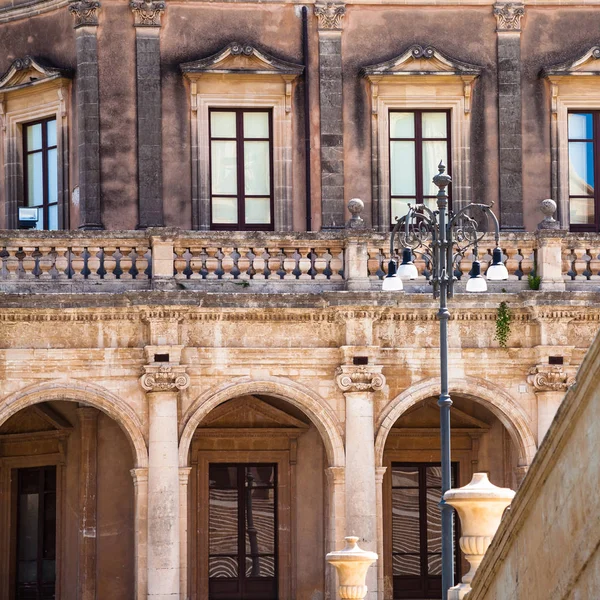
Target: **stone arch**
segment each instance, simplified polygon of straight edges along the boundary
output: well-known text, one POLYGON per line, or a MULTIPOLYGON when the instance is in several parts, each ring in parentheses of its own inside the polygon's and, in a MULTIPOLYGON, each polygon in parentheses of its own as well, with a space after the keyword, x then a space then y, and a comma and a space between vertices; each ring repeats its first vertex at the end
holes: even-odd
POLYGON ((345 463, 345 454, 341 426, 332 410, 320 396, 308 388, 290 380, 276 377, 268 377, 257 380, 247 377, 243 377, 206 391, 195 400, 183 416, 179 449, 179 463, 181 468, 187 466, 189 449, 194 432, 203 419, 216 407, 226 401, 242 395, 265 394, 273 396, 288 402, 305 413, 319 431, 326 449, 329 466, 343 467, 345 463))
MULTIPOLYGON (((519 466, 530 466, 537 448, 534 436, 529 425, 527 415, 511 396, 501 389, 487 381, 466 377, 459 379, 451 379, 449 383, 450 394, 460 394, 488 408, 502 423, 509 433, 519 452, 519 466)), ((428 398, 438 396, 440 391, 440 380, 431 378, 420 382, 401 393, 388 404, 378 420, 375 447, 375 458, 377 466, 381 466, 383 462, 384 447, 389 433, 398 418, 414 405, 428 398)))
POLYGON ((71 401, 90 405, 102 411, 114 420, 124 431, 132 447, 136 468, 148 468, 148 453, 141 422, 133 409, 117 396, 105 389, 95 385, 74 380, 64 380, 32 385, 13 394, 0 402, 0 425, 21 410, 32 405, 48 401, 71 401))

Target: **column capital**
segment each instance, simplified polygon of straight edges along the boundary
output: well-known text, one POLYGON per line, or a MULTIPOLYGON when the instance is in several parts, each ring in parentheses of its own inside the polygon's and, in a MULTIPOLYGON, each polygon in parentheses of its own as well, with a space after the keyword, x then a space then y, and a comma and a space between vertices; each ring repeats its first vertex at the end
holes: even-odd
POLYGON ((493 8, 493 13, 497 21, 497 32, 510 32, 521 33, 521 20, 524 15, 525 9, 523 3, 512 3, 496 3, 493 8))
POLYGON ((135 468, 130 470, 130 473, 132 477, 134 486, 136 488, 141 484, 147 484, 148 480, 148 468, 135 468))
POLYGON ((176 392, 186 389, 190 383, 190 379, 186 372, 186 366, 182 365, 163 364, 157 363, 149 365, 144 365, 145 372, 139 380, 143 389, 150 392, 176 392))
POLYGON ((187 487, 189 480, 189 476, 192 470, 192 467, 180 467, 179 470, 179 477, 180 485, 186 485, 187 487))
POLYGON ((318 19, 318 31, 342 31, 342 20, 346 12, 346 7, 344 3, 331 2, 315 3, 314 12, 318 19))
POLYGON ((384 476, 387 470, 387 467, 376 467, 375 470, 375 475, 376 483, 380 485, 383 481, 384 476))
POLYGON ((98 26, 98 14, 100 7, 100 2, 96 0, 82 0, 71 3, 69 6, 69 11, 74 18, 74 29, 83 26, 98 26))
POLYGON ((166 6, 165 2, 158 0, 132 0, 130 3, 130 7, 133 12, 135 21, 134 22, 134 27, 160 27, 162 14, 164 13, 166 6))
POLYGON ((345 467, 329 467, 325 469, 327 478, 330 484, 340 485, 345 483, 345 467))
POLYGON ((382 365, 364 365, 359 366, 351 365, 342 365, 336 369, 335 375, 336 383, 343 392, 373 392, 381 390, 384 386, 386 381, 384 375, 381 373, 382 365))
POLYGON ((540 364, 530 368, 527 378, 527 382, 534 388, 535 392, 564 392, 576 382, 575 376, 577 371, 576 367, 565 365, 558 365, 540 364))

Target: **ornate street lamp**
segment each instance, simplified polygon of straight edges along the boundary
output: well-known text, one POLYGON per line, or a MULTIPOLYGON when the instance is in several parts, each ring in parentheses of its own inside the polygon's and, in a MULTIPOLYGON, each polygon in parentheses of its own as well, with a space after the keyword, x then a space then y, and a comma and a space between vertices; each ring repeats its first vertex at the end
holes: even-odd
MULTIPOLYGON (((502 261, 502 252, 499 246, 499 223, 490 206, 483 204, 470 204, 455 213, 448 210, 448 196, 446 190, 452 179, 445 171, 445 166, 440 162, 438 168, 439 172, 432 180, 439 189, 437 196, 437 210, 433 211, 424 204, 409 205, 408 213, 396 222, 390 237, 390 260, 382 288, 385 292, 403 290, 402 279, 416 279, 417 271, 412 259, 414 254, 421 254, 428 265, 430 282, 433 287, 433 297, 439 300, 441 388, 439 399, 442 483, 442 497, 451 487, 450 408, 452 404, 448 387, 448 321, 450 314, 447 307, 447 299, 453 296, 454 284, 460 260, 471 249, 474 259, 466 286, 466 292, 482 292, 487 290, 486 281, 481 274, 481 267, 477 257, 478 245, 489 228, 490 221, 494 228, 496 245, 492 261, 486 274, 488 280, 498 281, 508 279, 508 272, 502 261), (399 266, 394 257, 400 254, 401 249, 402 261, 399 266), (475 218, 468 213, 477 212, 479 219, 475 218)), ((443 497, 440 502, 442 533, 442 600, 447 600, 448 589, 454 585, 454 544, 452 507, 444 502, 443 497)))

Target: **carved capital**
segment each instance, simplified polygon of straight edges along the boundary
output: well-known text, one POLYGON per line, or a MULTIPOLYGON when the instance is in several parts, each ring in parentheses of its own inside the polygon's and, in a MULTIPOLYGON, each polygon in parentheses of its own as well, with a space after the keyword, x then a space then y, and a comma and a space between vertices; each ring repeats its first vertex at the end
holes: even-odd
POLYGON ((521 20, 524 15, 524 5, 520 3, 507 3, 505 4, 494 4, 493 13, 497 20, 497 32, 503 32, 507 31, 514 32, 521 32, 521 20))
POLYGON ((534 387, 536 392, 553 391, 565 391, 575 383, 575 369, 558 365, 537 365, 531 368, 527 377, 527 382, 534 387))
POLYGON ((145 373, 141 377, 140 382, 144 390, 152 392, 159 392, 178 391, 186 389, 190 383, 189 377, 185 372, 186 366, 165 364, 166 365, 148 365, 144 366, 145 373))
POLYGON ((69 11, 74 18, 74 27, 77 28, 83 26, 98 26, 98 14, 100 7, 100 2, 96 0, 79 0, 81 1, 74 2, 69 5, 69 11))
POLYGON ((165 10, 166 6, 165 2, 154 0, 132 0, 130 3, 130 7, 134 15, 134 26, 139 27, 161 27, 161 17, 165 10))
POLYGON ((320 3, 315 5, 314 9, 314 13, 318 18, 318 30, 342 30, 342 20, 346 12, 346 8, 344 4, 332 2, 327 2, 325 3, 320 3))
POLYGON ((337 384, 343 392, 373 392, 381 390, 385 384, 385 378, 381 372, 382 366, 365 366, 343 365, 336 369, 335 375, 337 384))

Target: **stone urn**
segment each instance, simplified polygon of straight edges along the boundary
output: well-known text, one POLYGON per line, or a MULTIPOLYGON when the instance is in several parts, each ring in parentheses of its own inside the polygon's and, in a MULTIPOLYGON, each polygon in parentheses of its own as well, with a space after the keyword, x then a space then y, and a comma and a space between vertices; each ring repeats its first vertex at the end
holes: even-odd
POLYGON ((514 498, 515 492, 508 488, 501 488, 494 485, 490 482, 486 473, 475 473, 470 483, 461 488, 448 490, 444 495, 445 502, 455 508, 460 518, 462 530, 462 534, 459 541, 461 549, 470 565, 470 570, 462 579, 462 583, 450 589, 448 599, 453 600, 461 600, 471 588, 470 584, 499 526, 504 512, 514 498))
POLYGON ((343 550, 327 553, 326 560, 335 567, 338 573, 339 583, 339 592, 342 599, 362 600, 367 594, 366 578, 367 572, 371 564, 377 560, 378 556, 376 553, 362 550, 357 543, 359 538, 354 536, 345 537, 346 546, 343 550))

